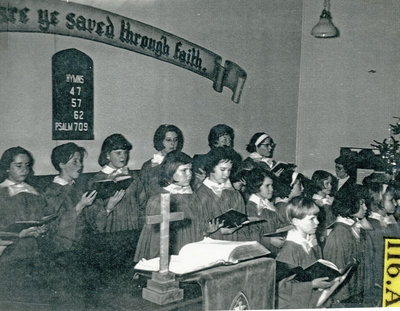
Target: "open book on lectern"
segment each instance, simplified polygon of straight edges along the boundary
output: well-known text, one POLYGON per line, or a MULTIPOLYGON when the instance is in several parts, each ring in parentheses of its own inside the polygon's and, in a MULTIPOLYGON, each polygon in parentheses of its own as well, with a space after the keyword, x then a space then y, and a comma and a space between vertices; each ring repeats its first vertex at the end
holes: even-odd
MULTIPOLYGON (((201 241, 187 244, 182 247, 178 255, 170 255, 169 271, 179 275, 185 274, 220 265, 231 265, 243 261, 268 255, 271 252, 259 243, 255 241, 241 242, 243 241, 234 241, 216 240, 206 237, 201 241)), ((135 267, 134 269, 146 271, 159 271, 159 257, 147 260, 142 258, 135 267)))

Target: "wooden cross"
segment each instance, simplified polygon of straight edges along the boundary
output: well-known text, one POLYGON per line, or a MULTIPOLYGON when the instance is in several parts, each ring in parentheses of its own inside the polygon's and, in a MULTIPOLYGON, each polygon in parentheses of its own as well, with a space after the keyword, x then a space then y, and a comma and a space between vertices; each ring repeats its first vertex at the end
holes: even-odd
POLYGON ((170 222, 184 219, 184 213, 180 212, 170 213, 170 193, 161 193, 161 215, 156 215, 146 216, 146 224, 160 224, 160 264, 159 273, 168 273, 169 263, 169 232, 170 222))

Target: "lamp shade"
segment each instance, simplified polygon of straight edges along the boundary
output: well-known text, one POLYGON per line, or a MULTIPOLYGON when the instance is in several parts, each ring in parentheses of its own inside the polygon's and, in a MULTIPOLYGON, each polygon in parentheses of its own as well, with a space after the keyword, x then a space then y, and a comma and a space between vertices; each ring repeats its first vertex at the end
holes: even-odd
POLYGON ((321 14, 319 22, 312 28, 311 35, 312 35, 317 38, 332 38, 338 36, 338 30, 333 24, 331 20, 331 17, 330 12, 324 9, 321 14))

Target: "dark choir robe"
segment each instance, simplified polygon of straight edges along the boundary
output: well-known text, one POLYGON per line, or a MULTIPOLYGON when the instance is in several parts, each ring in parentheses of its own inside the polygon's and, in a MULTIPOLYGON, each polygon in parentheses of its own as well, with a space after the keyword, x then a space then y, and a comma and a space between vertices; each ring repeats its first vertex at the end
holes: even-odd
MULTIPOLYGON (((210 179, 206 178, 202 185, 196 190, 196 192, 200 200, 201 207, 202 211, 201 226, 203 232, 207 232, 208 222, 216 217, 221 215, 230 209, 236 210, 242 213, 246 213, 244 201, 241 193, 233 188, 230 183, 222 191, 220 195, 218 195, 211 189, 204 184, 210 179)), ((214 239, 231 240, 239 240, 238 232, 231 234, 223 235, 220 230, 210 235, 210 237, 214 239)))
MULTIPOLYGON (((312 282, 299 282, 293 279, 293 275, 285 278, 279 281, 277 294, 278 298, 278 309, 290 309, 311 308, 316 307, 317 302, 321 292, 318 290, 312 288, 312 282)), ((278 254, 276 260, 285 264, 289 268, 301 267, 304 268, 315 262, 317 260, 322 258, 322 253, 320 248, 316 242, 311 245, 303 246, 301 242, 303 239, 295 236, 299 235, 294 228, 288 232, 287 239, 278 254), (305 246, 308 250, 308 253, 305 248, 305 246)))
POLYGON ((336 216, 333 215, 332 208, 333 198, 329 196, 323 197, 315 193, 312 198, 321 211, 318 214, 319 225, 317 231, 317 236, 321 244, 324 245, 327 237, 332 229, 331 226, 336 220, 336 216))
MULTIPOLYGON (((133 181, 125 191, 123 198, 117 204, 112 212, 107 214, 106 208, 109 199, 96 199, 92 205, 86 208, 86 213, 90 226, 92 242, 88 243, 92 245, 92 252, 100 264, 115 266, 129 264, 133 258, 137 243, 144 220, 144 211, 146 199, 142 183, 137 173, 129 170, 129 174, 133 177, 133 181)), ((104 169, 96 174, 91 182, 108 178, 110 175, 107 168, 102 168, 104 169)))
MULTIPOLYGON (((52 214, 48 211, 44 197, 40 194, 31 186, 24 183, 33 193, 23 191, 13 195, 8 186, 14 183, 6 179, 0 186, 0 231, 7 231, 7 226, 14 224, 17 221, 39 221, 42 217, 52 214)), ((40 249, 40 245, 44 238, 24 237, 26 238, 16 239, 14 241, 14 245, 8 247, 0 257, 0 262, 16 260, 36 257, 39 253, 40 249)))
MULTIPOLYGON (((10 299, 16 301, 20 299, 19 294, 24 291, 30 288, 36 288, 42 286, 47 286, 41 282, 46 282, 46 277, 48 266, 43 264, 47 244, 45 243, 46 235, 39 237, 9 238, 7 237, 1 238, 5 240, 12 240, 14 244, 6 247, 4 251, 0 256, 0 291, 2 300, 10 299)), ((13 195, 10 194, 8 187, 3 185, 8 184, 7 179, 0 187, 0 231, 6 231, 8 226, 13 224, 17 221, 39 221, 42 217, 50 215, 50 211, 47 210, 45 198, 29 185, 27 186, 36 193, 23 192, 13 195)))
POLYGON ((159 184, 159 177, 160 165, 162 161, 161 156, 156 157, 157 153, 153 158, 145 162, 142 166, 139 174, 141 179, 146 196, 146 201, 152 196, 158 194, 162 189, 159 184))
MULTIPOLYGON (((200 241, 203 237, 199 222, 201 211, 199 199, 195 193, 187 193, 177 194, 171 194, 170 201, 170 212, 184 212, 184 219, 178 221, 170 222, 169 243, 169 254, 178 254, 180 249, 185 245, 193 242, 200 241)), ((141 232, 134 259, 134 262, 138 262, 143 258, 148 259, 160 256, 160 224, 145 224, 141 232)), ((151 197, 148 202, 146 208, 146 215, 160 215, 161 195, 159 194, 151 197)), ((164 188, 162 193, 168 193, 164 188)))
POLYGON ((76 248, 78 243, 80 243, 85 229, 85 213, 84 208, 79 215, 77 214, 76 207, 84 193, 84 189, 79 185, 75 183, 69 184, 57 176, 51 184, 45 190, 44 195, 48 206, 53 209, 53 213, 58 215, 57 219, 52 222, 50 226, 50 237, 54 248, 53 252, 58 253, 72 250, 76 248))
POLYGON ((239 236, 241 240, 253 241, 257 241, 271 251, 271 256, 275 257, 280 249, 271 244, 271 239, 268 237, 264 237, 264 233, 271 233, 284 226, 280 220, 276 212, 272 210, 274 208, 273 205, 269 209, 260 205, 258 201, 261 200, 254 194, 252 194, 249 199, 248 204, 247 202, 246 207, 247 217, 256 217, 265 221, 261 222, 258 222, 246 225, 238 231, 239 236))
POLYGON ((373 211, 368 218, 369 223, 373 226, 373 230, 366 231, 365 262, 365 267, 364 298, 364 307, 374 307, 381 306, 382 292, 381 286, 382 286, 383 275, 382 266, 383 268, 384 246, 384 237, 400 237, 398 230, 398 225, 393 217, 391 223, 385 223, 385 218, 373 211))
POLYGON ((289 225, 290 223, 287 217, 286 212, 287 207, 289 199, 287 198, 281 199, 283 198, 276 198, 275 201, 274 205, 276 209, 276 212, 278 216, 280 222, 284 225, 289 225))
POLYGON ((342 218, 339 216, 332 231, 327 238, 323 251, 324 253, 324 258, 332 262, 340 269, 345 267, 356 259, 358 261, 358 265, 350 271, 349 275, 345 281, 333 295, 332 297, 335 302, 340 302, 348 306, 356 306, 361 303, 362 304, 365 273, 364 269, 365 267, 364 253, 365 245, 365 233, 363 229, 359 229, 359 237, 354 233, 353 229, 356 224, 352 219, 346 218, 342 218))

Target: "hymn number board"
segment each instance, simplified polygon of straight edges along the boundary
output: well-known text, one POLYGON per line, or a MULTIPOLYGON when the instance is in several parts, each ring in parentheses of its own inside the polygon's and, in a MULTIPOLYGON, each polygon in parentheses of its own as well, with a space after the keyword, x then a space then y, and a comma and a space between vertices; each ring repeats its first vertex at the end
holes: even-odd
POLYGON ((53 140, 94 140, 93 129, 93 61, 89 56, 76 49, 67 49, 54 54, 52 58, 53 107, 52 134, 53 140))

